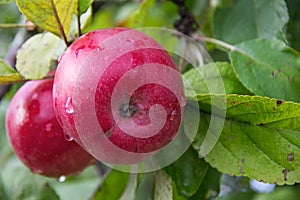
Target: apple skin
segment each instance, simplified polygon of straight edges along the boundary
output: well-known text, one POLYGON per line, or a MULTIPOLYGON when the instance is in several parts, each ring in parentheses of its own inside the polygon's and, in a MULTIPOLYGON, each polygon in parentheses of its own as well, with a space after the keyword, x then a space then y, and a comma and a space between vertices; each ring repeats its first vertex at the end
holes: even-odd
POLYGON ((8 137, 11 145, 16 155, 32 172, 49 177, 59 177, 65 175, 78 174, 89 165, 94 164, 96 160, 79 145, 74 141, 68 141, 65 137, 63 130, 59 124, 54 113, 52 98, 53 79, 49 79, 47 80, 29 81, 22 86, 16 93, 11 101, 6 114, 6 128, 8 137))
MULTIPOLYGON (((86 142, 83 142, 83 137, 92 137, 96 140, 96 136, 85 135, 82 132, 78 134, 78 127, 75 126, 74 111, 83 111, 89 106, 74 105, 74 94, 78 88, 78 83, 79 77, 83 70, 88 72, 87 76, 80 87, 81 92, 76 97, 76 102, 94 101, 95 105, 90 111, 90 113, 96 112, 97 122, 110 142, 125 152, 119 152, 115 150, 108 144, 99 143, 98 146, 103 146, 94 151, 93 155, 101 161, 118 164, 127 164, 139 162, 151 156, 166 145, 176 137, 181 122, 183 108, 185 100, 182 82, 178 68, 167 52, 154 40, 142 32, 126 28, 111 28, 93 31, 84 35, 72 43, 72 44, 63 54, 60 58, 57 70, 55 75, 53 96, 55 113, 64 130, 77 142, 87 149, 93 151, 91 146, 86 146, 86 142), (156 80, 166 79, 171 80, 169 84, 175 86, 171 89, 154 82, 139 86, 131 95, 129 103, 125 100, 113 108, 112 98, 116 85, 128 72, 139 68, 145 64, 159 66, 164 66, 160 69, 165 72, 169 69, 174 71, 171 76, 164 74, 156 73, 149 76, 155 76, 156 80), (161 105, 165 112, 165 122, 157 134, 146 137, 139 137, 138 135, 130 134, 120 128, 112 113, 117 113, 120 123, 130 126, 129 120, 133 121, 137 126, 147 126, 152 123, 150 116, 151 108, 156 105, 161 105), (96 89, 95 93, 91 95, 85 92, 91 89, 90 79, 99 68, 103 72, 96 80, 96 89), (130 158, 129 153, 136 153, 137 158, 130 158), (105 59, 111 61, 108 65, 104 64, 105 59), (96 51, 103 53, 92 57, 96 51), (94 64, 88 65, 90 58, 94 64)), ((128 78, 124 83, 124 88, 120 88, 120 91, 126 91, 127 87, 138 84, 138 79, 144 75, 142 73, 128 78)), ((151 67, 146 70, 151 73, 151 67)), ((82 118, 89 118, 86 114, 82 118)), ((87 119, 86 124, 91 123, 87 119)))

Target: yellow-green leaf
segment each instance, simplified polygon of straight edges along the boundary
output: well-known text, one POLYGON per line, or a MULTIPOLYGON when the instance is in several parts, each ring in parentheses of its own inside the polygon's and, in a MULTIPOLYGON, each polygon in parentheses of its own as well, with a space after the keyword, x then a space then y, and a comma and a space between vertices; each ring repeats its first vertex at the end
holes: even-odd
POLYGON ((0 4, 5 4, 14 2, 14 0, 0 0, 0 4))
POLYGON ((20 81, 22 80, 22 76, 9 66, 10 65, 5 64, 3 60, 0 60, 0 85, 11 83, 15 82, 20 81))
MULTIPOLYGON (((26 18, 42 28, 57 35, 60 35, 59 25, 55 17, 54 11, 54 7, 52 5, 51 0, 16 0, 17 4, 20 10, 26 17, 26 18)), ((68 35, 70 27, 72 16, 77 5, 78 0, 53 0, 60 21, 63 27, 65 34, 68 35)))

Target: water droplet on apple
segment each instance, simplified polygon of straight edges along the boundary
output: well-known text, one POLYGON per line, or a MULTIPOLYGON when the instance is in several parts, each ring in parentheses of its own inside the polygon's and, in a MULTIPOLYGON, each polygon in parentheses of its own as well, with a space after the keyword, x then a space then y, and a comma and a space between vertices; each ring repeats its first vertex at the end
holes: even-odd
POLYGON ((74 109, 72 104, 72 100, 71 97, 68 97, 65 105, 65 109, 68 114, 70 114, 74 113, 74 109))
POLYGON ((130 38, 125 38, 124 41, 130 43, 134 43, 134 40, 130 38))
POLYGON ((177 111, 175 110, 174 109, 171 113, 170 120, 173 121, 176 117, 177 115, 177 111))
POLYGON ((63 176, 61 176, 56 180, 60 183, 62 183, 66 180, 66 176, 62 175, 63 176))
POLYGON ((66 134, 64 134, 65 139, 68 141, 73 141, 73 139, 70 135, 66 134))
POLYGON ((46 123, 45 130, 46 132, 48 137, 50 138, 54 138, 55 137, 55 133, 54 128, 52 123, 48 123, 47 125, 46 123))
POLYGON ((186 99, 185 96, 182 96, 180 100, 180 106, 183 107, 185 106, 187 102, 186 103, 186 99))
POLYGON ((100 45, 98 47, 99 52, 100 51, 101 51, 105 49, 105 47, 100 45))
POLYGON ((143 41, 142 40, 138 40, 134 42, 134 44, 136 47, 140 47, 145 45, 143 41))

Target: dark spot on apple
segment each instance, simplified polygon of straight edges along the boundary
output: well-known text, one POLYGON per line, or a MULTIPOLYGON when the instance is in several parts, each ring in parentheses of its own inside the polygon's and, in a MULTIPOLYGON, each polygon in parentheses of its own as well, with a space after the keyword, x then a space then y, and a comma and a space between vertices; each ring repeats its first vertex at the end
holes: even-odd
POLYGON ((293 162, 294 160, 294 152, 293 152, 287 155, 287 161, 289 162, 293 162))
POLYGON ((282 102, 281 100, 277 100, 276 104, 277 102, 277 106, 279 106, 283 103, 282 102))
POLYGON ((111 134, 111 130, 109 130, 105 132, 106 137, 110 137, 111 134))
POLYGON ((134 106, 130 104, 122 104, 119 110, 122 117, 129 117, 127 118, 134 116, 134 115, 137 111, 137 108, 134 106))

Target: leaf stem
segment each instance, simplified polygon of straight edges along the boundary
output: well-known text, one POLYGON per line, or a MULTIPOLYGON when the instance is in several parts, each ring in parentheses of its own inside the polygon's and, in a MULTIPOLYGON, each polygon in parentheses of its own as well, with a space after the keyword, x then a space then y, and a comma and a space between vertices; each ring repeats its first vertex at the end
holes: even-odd
POLYGON ((236 47, 232 45, 217 39, 208 37, 202 36, 198 34, 194 34, 193 37, 194 39, 198 41, 202 41, 212 43, 225 48, 231 51, 237 50, 236 49, 236 47))
POLYGON ((59 18, 57 10, 55 5, 54 0, 51 0, 51 3, 55 18, 57 22, 58 26, 61 36, 63 39, 67 47, 69 46, 69 44, 67 40, 66 34, 65 34, 63 26, 59 18))
POLYGON ((0 24, 0 28, 29 28, 33 25, 22 24, 0 24))

